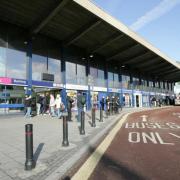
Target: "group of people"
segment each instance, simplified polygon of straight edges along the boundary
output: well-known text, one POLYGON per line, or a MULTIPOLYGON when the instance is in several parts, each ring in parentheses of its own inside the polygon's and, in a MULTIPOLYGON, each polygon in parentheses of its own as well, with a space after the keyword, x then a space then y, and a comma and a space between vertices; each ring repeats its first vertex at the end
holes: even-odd
POLYGON ((105 105, 106 107, 107 114, 108 112, 110 115, 110 111, 114 111, 112 112, 117 113, 119 112, 119 108, 122 109, 122 108, 119 97, 115 96, 112 96, 111 99, 108 95, 105 99, 104 95, 100 101, 101 107, 104 112, 105 109, 105 105))
MULTIPOLYGON (((31 117, 31 116, 36 114, 37 116, 41 114, 43 115, 48 114, 52 116, 52 117, 56 117, 61 118, 62 114, 65 110, 67 110, 68 118, 68 120, 71 120, 71 112, 73 105, 74 107, 76 102, 77 104, 77 108, 78 112, 77 121, 79 121, 80 123, 81 117, 81 112, 84 111, 86 103, 86 96, 82 93, 78 93, 77 96, 77 103, 73 97, 67 95, 65 105, 62 101, 60 94, 57 94, 55 98, 53 94, 47 95, 49 94, 37 94, 36 97, 31 98, 33 97, 30 95, 25 97, 24 105, 25 107, 25 117, 31 117)), ((101 107, 103 111, 105 111, 110 114, 110 112, 118 113, 119 112, 119 108, 122 108, 120 102, 119 97, 115 96, 109 97, 108 95, 106 98, 103 96, 100 101, 100 107, 101 107)), ((96 103, 92 103, 92 107, 97 108, 97 101, 96 103)))
POLYGON ((46 113, 48 112, 53 117, 58 116, 56 117, 61 118, 62 112, 64 111, 65 107, 62 101, 60 94, 57 94, 56 97, 56 99, 53 94, 50 94, 50 96, 43 94, 39 94, 34 98, 33 99, 31 95, 25 97, 24 105, 25 107, 25 117, 31 117, 32 115, 32 111, 35 109, 37 115, 43 114, 42 115, 48 114, 46 113))

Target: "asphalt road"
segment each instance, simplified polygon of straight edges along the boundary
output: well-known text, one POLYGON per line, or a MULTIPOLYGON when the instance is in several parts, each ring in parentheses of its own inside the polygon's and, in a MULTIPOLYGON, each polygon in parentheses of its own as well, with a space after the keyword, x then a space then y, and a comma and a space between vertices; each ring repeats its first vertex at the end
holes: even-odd
POLYGON ((94 170, 91 174, 89 178, 91 180, 176 180, 180 179, 180 107, 169 107, 171 108, 160 109, 149 111, 140 112, 129 115, 125 122, 123 124, 121 128, 120 128, 105 152, 97 163, 94 170))

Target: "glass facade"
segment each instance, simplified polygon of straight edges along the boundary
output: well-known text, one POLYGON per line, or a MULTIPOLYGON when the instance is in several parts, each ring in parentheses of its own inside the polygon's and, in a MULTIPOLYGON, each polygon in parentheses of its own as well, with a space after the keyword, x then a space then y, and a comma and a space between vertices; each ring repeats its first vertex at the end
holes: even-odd
POLYGON ((124 75, 121 76, 122 80, 122 88, 125 89, 129 89, 130 87, 130 76, 124 75))
POLYGON ((66 62, 66 82, 69 84, 87 85, 86 70, 86 69, 85 65, 78 64, 70 62, 66 62))
POLYGON ((57 59, 52 58, 48 58, 48 72, 49 74, 53 74, 54 76, 54 82, 57 83, 62 83, 62 79, 61 68, 61 61, 57 59))
POLYGON ((77 64, 77 84, 80 85, 86 85, 87 83, 86 73, 86 69, 85 65, 83 65, 77 64))
POLYGON ((76 64, 75 63, 67 62, 66 63, 66 83, 71 84, 76 84, 76 64))
POLYGON ((34 80, 41 81, 42 79, 42 73, 47 73, 47 57, 34 54, 32 56, 32 79, 34 80))
POLYGON ((27 68, 26 53, 26 45, 25 45, 23 40, 20 35, 22 33, 19 31, 20 30, 15 28, 13 31, 9 28, 9 29, 5 27, 0 29, 0 76, 3 77, 8 77, 22 79, 27 79, 26 68, 27 68))
POLYGON ((104 87, 106 86, 105 79, 105 77, 104 70, 98 69, 98 73, 97 86, 104 87))

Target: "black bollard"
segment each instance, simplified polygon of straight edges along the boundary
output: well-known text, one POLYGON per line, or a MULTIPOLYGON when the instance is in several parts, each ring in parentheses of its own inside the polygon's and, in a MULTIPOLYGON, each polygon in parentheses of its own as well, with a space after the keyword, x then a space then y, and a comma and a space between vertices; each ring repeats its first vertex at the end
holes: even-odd
POLYGON ((31 169, 35 168, 35 162, 33 158, 33 125, 31 124, 26 124, 25 127, 25 131, 26 147, 26 157, 25 166, 25 170, 33 170, 31 169))
POLYGON ((81 113, 81 121, 80 134, 83 135, 85 134, 85 126, 84 128, 85 124, 85 112, 83 110, 81 113))
POLYGON ((103 122, 103 111, 101 106, 100 109, 100 122, 103 122))
POLYGON ((68 127, 67 116, 64 115, 63 118, 63 139, 62 146, 67 147, 65 146, 69 146, 68 137, 68 127))
POLYGON ((92 111, 92 125, 90 126, 95 127, 96 127, 95 116, 95 108, 93 106, 92 111))
POLYGON ((72 117, 71 109, 69 110, 68 111, 68 121, 72 121, 71 117, 72 117))

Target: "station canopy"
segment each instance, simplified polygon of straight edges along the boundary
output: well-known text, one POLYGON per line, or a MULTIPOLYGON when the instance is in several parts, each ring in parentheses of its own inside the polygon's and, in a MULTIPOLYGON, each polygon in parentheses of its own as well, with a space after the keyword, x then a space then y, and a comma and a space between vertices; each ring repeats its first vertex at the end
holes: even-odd
POLYGON ((150 75, 159 78, 157 79, 173 82, 180 81, 180 65, 171 59, 131 30, 120 22, 108 14, 88 0, 10 0, 3 0, 0 4, 0 21, 7 22, 24 28, 28 34, 33 36, 37 34, 45 35, 45 36, 59 40, 63 46, 67 47, 73 45, 84 49, 87 54, 92 55, 101 55, 107 62, 116 64, 120 67, 127 67, 135 71, 150 75))

